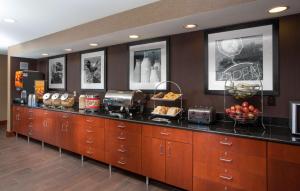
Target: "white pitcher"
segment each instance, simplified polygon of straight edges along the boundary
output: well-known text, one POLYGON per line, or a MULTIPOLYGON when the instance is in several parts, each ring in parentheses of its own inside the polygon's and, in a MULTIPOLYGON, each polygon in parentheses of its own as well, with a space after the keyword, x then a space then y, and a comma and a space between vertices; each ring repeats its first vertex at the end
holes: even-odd
POLYGON ((141 82, 144 83, 149 83, 150 81, 151 64, 151 62, 149 58, 150 57, 145 56, 141 64, 141 82))

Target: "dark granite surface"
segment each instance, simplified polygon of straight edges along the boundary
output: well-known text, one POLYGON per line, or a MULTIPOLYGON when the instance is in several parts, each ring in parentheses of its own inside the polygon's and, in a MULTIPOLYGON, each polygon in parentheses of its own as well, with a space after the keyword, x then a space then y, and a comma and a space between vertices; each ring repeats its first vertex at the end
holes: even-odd
MULTIPOLYGON (((65 112, 76 114, 92 116, 126 121, 133 122, 144 124, 156 125, 187 130, 203 132, 235 136, 269 141, 289 144, 300 145, 300 137, 292 135, 290 130, 287 126, 283 126, 267 125, 265 130, 261 127, 251 125, 247 126, 240 126, 233 129, 233 122, 227 122, 219 121, 214 124, 210 125, 205 125, 190 123, 186 120, 173 120, 172 123, 158 122, 153 121, 150 119, 150 115, 145 114, 143 115, 136 115, 133 117, 128 117, 120 118, 109 115, 107 112, 103 111, 92 113, 90 112, 88 113, 75 108, 65 109, 59 109, 40 107, 36 107, 36 108, 54 111, 65 112)), ((19 105, 18 103, 14 105, 19 105)))

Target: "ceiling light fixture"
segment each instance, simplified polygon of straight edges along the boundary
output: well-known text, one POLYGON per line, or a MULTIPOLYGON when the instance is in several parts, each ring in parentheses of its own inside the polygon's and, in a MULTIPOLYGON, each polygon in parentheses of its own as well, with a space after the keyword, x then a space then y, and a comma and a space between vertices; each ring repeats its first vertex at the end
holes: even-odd
POLYGON ((93 47, 98 46, 98 44, 96 43, 90 43, 89 45, 93 47))
POLYGON ((16 21, 14 19, 10 18, 4 18, 3 21, 7 23, 15 23, 16 21))
POLYGON ((40 54, 43 56, 48 56, 50 54, 44 53, 40 54))
POLYGON ((288 6, 276 6, 278 7, 274 7, 268 10, 268 12, 272 14, 282 12, 287 10, 288 8, 288 6))
POLYGON ((197 27, 197 25, 195 24, 187 24, 183 27, 186 29, 192 29, 197 27))
POLYGON ((129 35, 129 38, 132 39, 138 39, 140 37, 137 35, 129 35))
POLYGON ((63 50, 66 50, 64 51, 70 52, 73 50, 71 48, 67 48, 63 50))

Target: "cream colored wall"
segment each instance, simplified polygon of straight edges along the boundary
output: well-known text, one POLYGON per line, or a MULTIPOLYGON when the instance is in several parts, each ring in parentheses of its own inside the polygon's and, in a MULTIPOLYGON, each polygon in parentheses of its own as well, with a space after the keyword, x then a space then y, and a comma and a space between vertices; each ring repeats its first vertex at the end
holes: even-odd
POLYGON ((3 121, 7 120, 7 84, 8 86, 7 77, 7 68, 8 64, 7 55, 0 55, 0 121, 3 121))

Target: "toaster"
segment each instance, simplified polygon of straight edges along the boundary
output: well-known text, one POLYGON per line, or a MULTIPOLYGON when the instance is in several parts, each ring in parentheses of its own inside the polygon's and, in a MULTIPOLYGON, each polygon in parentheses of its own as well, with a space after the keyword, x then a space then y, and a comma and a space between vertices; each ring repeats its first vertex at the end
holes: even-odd
POLYGON ((201 107, 197 108, 192 108, 188 109, 188 121, 194 123, 206 124, 210 124, 214 122, 215 120, 215 112, 216 114, 214 107, 201 107))

